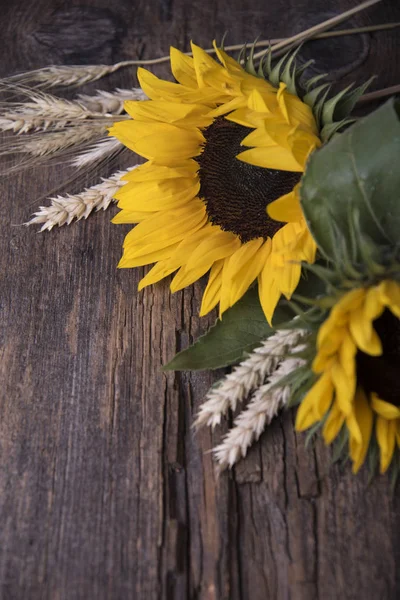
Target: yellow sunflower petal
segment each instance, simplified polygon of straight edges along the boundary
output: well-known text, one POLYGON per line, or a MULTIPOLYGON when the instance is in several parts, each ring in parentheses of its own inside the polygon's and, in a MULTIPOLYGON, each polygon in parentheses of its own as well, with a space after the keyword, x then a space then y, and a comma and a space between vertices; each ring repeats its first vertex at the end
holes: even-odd
POLYGON ((179 83, 190 88, 198 88, 196 75, 193 58, 186 55, 173 47, 170 47, 170 58, 172 74, 179 83))
POLYGON ((205 85, 203 77, 208 71, 216 69, 222 69, 222 67, 208 54, 201 48, 192 42, 191 41, 191 46, 193 57, 194 65, 197 81, 199 87, 203 87, 205 85))
POLYGON ((325 363, 326 359, 333 356, 340 351, 343 342, 348 335, 347 328, 343 327, 336 327, 329 330, 329 335, 325 335, 322 342, 318 339, 318 352, 313 362, 313 370, 318 373, 322 370, 320 365, 325 363))
POLYGON ((274 268, 275 277, 279 280, 279 288, 281 292, 289 300, 297 286, 301 275, 301 264, 296 252, 290 251, 297 238, 298 232, 297 223, 288 223, 279 230, 273 237, 272 242, 271 263, 274 268))
POLYGON ((393 421, 387 421, 384 417, 378 416, 376 422, 376 436, 380 451, 380 472, 385 473, 389 466, 393 456, 396 442, 396 423, 393 421))
POLYGON ((236 110, 234 109, 239 109, 245 102, 244 97, 239 96, 233 98, 227 102, 225 102, 216 108, 209 112, 209 116, 214 118, 225 115, 227 120, 231 120, 231 114, 226 114, 231 112, 236 110))
POLYGON ((257 166, 271 169, 284 170, 294 172, 303 172, 303 166, 297 162, 291 151, 286 148, 278 146, 273 146, 269 147, 258 147, 247 150, 237 155, 237 158, 242 161, 257 166))
POLYGON ((378 356, 382 354, 382 345, 379 337, 374 329, 371 321, 365 318, 363 307, 361 305, 359 308, 351 312, 349 324, 351 334, 359 349, 365 353, 374 356, 378 356))
POLYGON ((314 397, 313 413, 317 420, 321 420, 325 415, 331 406, 333 394, 333 385, 331 373, 325 372, 321 377, 315 385, 316 387, 318 384, 318 394, 316 393, 314 397))
POLYGON ((296 260, 297 256, 299 239, 301 239, 303 231, 303 224, 295 222, 287 224, 277 231, 273 237, 273 242, 274 264, 277 266, 284 266, 288 260, 296 260))
POLYGON ((363 288, 358 288, 353 290, 352 290, 344 295, 333 309, 331 314, 334 314, 336 319, 341 315, 346 314, 346 321, 347 319, 347 313, 354 311, 363 303, 366 295, 366 290, 363 288))
POLYGON ((178 245, 170 259, 170 265, 177 269, 188 262, 193 252, 198 248, 199 244, 208 239, 216 227, 210 223, 206 223, 203 227, 185 236, 185 237, 178 245))
POLYGON ((279 285, 275 278, 273 268, 271 267, 270 256, 267 259, 265 264, 258 277, 258 289, 260 302, 267 320, 270 325, 272 324, 272 318, 277 304, 280 298, 281 294, 279 285))
POLYGON ((312 369, 315 374, 320 374, 327 370, 331 368, 336 360, 335 355, 329 354, 324 354, 320 351, 315 358, 312 364, 312 369))
POLYGON ((285 83, 281 82, 280 83, 279 88, 277 94, 277 99, 278 103, 281 113, 288 124, 290 124, 290 119, 287 104, 286 102, 287 94, 284 93, 286 89, 287 85, 285 83))
POLYGON ((233 234, 220 230, 215 226, 215 231, 205 238, 192 253, 183 267, 178 272, 171 283, 171 291, 175 292, 189 285, 198 279, 208 271, 216 261, 230 256, 240 245, 239 239, 233 234))
POLYGON ((211 264, 217 260, 230 256, 240 247, 240 240, 235 234, 221 230, 218 226, 214 226, 209 236, 200 243, 193 253, 192 253, 187 262, 188 269, 194 268, 195 266, 206 265, 208 264, 210 269, 211 264))
POLYGON ((348 378, 349 377, 354 377, 356 364, 355 363, 355 359, 357 348, 352 338, 346 330, 346 334, 342 338, 339 351, 339 357, 340 363, 348 378))
POLYGON ((189 87, 183 86, 179 84, 163 80, 159 78, 152 73, 140 67, 139 66, 137 73, 140 86, 146 95, 153 100, 159 100, 170 97, 181 98, 190 93, 194 91, 189 87))
POLYGON ((350 414, 352 410, 353 399, 354 397, 356 385, 356 378, 354 373, 353 376, 349 376, 338 361, 335 361, 331 369, 331 374, 335 389, 337 401, 340 409, 346 416, 350 414))
POLYGON ((213 46, 215 50, 216 54, 222 65, 226 68, 231 72, 235 73, 244 74, 244 71, 238 62, 226 53, 222 48, 218 47, 214 39, 213 46))
POLYGON ((263 114, 256 113, 251 110, 246 106, 242 106, 234 110, 225 116, 226 120, 234 122, 245 127, 256 128, 263 128, 265 129, 264 125, 265 119, 263 114))
POLYGON ((117 224, 134 224, 139 223, 144 220, 148 218, 149 214, 148 212, 139 211, 135 211, 121 210, 111 221, 112 223, 117 224))
POLYGON ((296 132, 288 136, 288 143, 291 149, 294 159, 302 166, 304 171, 307 162, 310 155, 320 144, 318 139, 314 136, 305 132, 297 131, 296 132))
POLYGON ((336 401, 334 401, 331 409, 322 429, 322 433, 324 440, 327 445, 331 444, 337 436, 341 430, 345 420, 345 416, 340 409, 336 401))
POLYGON ((146 95, 153 100, 169 100, 173 102, 177 102, 200 103, 206 105, 212 105, 219 99, 220 93, 216 90, 211 88, 203 89, 200 99, 198 89, 184 86, 180 84, 162 80, 157 77, 153 74, 145 69, 139 68, 137 74, 139 80, 140 86, 146 95))
MULTIPOLYGON (((323 349, 326 343, 327 345, 328 354, 331 347, 331 341, 330 341, 332 334, 335 335, 335 339, 339 339, 339 344, 342 339, 344 329, 341 323, 338 323, 333 312, 333 310, 330 315, 326 320, 320 327, 318 331, 317 338, 317 348, 322 351, 324 355, 325 353, 323 349)), ((346 326, 346 321, 342 324, 346 326)))
POLYGON ((257 238, 241 246, 228 260, 226 276, 229 280, 230 292, 230 306, 233 306, 244 294, 258 276, 264 265, 271 251, 271 241, 269 238, 264 242, 262 238, 257 238))
POLYGON ((272 93, 276 97, 276 89, 268 82, 262 78, 256 77, 248 73, 244 73, 241 87, 242 93, 249 97, 252 92, 256 89, 263 95, 267 95, 272 93))
POLYGON ((110 131, 117 138, 123 140, 124 144, 137 153, 149 159, 162 160, 168 165, 168 160, 189 159, 201 153, 201 146, 205 141, 204 137, 200 131, 196 129, 186 130, 167 123, 158 123, 154 122, 150 123, 138 121, 122 121, 114 124, 110 131))
POLYGON ((264 125, 256 129, 250 133, 241 141, 241 145, 251 147, 264 148, 280 146, 291 151, 289 143, 291 132, 291 128, 285 123, 274 122, 273 127, 268 127, 268 125, 264 125))
POLYGON ((191 206, 182 208, 153 214, 146 220, 140 223, 131 231, 127 235, 124 242, 124 248, 131 251, 132 256, 139 256, 148 252, 150 247, 154 250, 171 245, 182 240, 190 234, 204 225, 207 219, 203 203, 193 201, 191 206))
POLYGON ((222 259, 215 262, 212 267, 210 273, 208 283, 203 295, 199 316, 203 316, 207 314, 217 305, 220 300, 220 295, 222 280, 222 272, 225 261, 226 260, 222 259))
POLYGON ((280 275, 279 282, 280 290, 287 300, 291 300, 290 299, 293 293, 297 287, 300 279, 301 273, 301 264, 294 262, 288 262, 283 271, 280 275))
POLYGON ((267 210, 268 214, 272 219, 283 222, 288 222, 301 221, 303 217, 302 210, 300 204, 298 191, 299 185, 297 184, 291 192, 282 196, 267 206, 267 210))
POLYGON ((384 298, 385 303, 394 315, 400 318, 400 286, 397 282, 391 281, 384 281, 382 287, 382 294, 384 298))
POLYGON ((128 210, 152 212, 177 208, 187 203, 196 197, 200 188, 200 183, 191 179, 172 179, 161 182, 148 182, 133 184, 133 189, 122 189, 116 196, 119 208, 128 210))
POLYGON ((198 163, 194 160, 189 159, 180 161, 179 167, 175 166, 174 167, 159 165, 151 161, 150 160, 125 174, 121 179, 130 182, 161 181, 174 178, 180 178, 197 177, 198 163))
POLYGON ((138 291, 140 291, 145 287, 154 284, 173 273, 175 269, 168 266, 169 264, 169 260, 159 260, 155 266, 140 280, 138 287, 138 291))
POLYGON ((382 296, 380 286, 374 286, 368 290, 366 296, 364 306, 364 317, 371 322, 378 318, 382 313, 384 309, 384 303, 382 300, 382 296))
POLYGON ((400 419, 400 408, 394 405, 379 398, 379 396, 375 393, 371 393, 371 405, 374 411, 380 416, 387 420, 393 420, 400 419))
POLYGON ((230 308, 231 304, 230 303, 230 282, 226 275, 227 274, 228 258, 224 259, 224 263, 221 278, 220 300, 219 307, 219 318, 222 318, 223 314, 226 310, 230 308))
POLYGON ((324 373, 313 386, 302 401, 297 412, 295 426, 296 430, 301 431, 307 429, 315 423, 321 420, 331 404, 334 390, 330 373, 324 373))
POLYGON ((309 105, 301 101, 301 99, 291 94, 285 89, 280 89, 277 96, 280 106, 282 106, 291 124, 300 124, 302 127, 316 135, 318 133, 318 129, 316 123, 312 110, 309 105))
POLYGON ((118 264, 118 268, 130 268, 143 266, 154 263, 158 261, 163 261, 169 258, 175 249, 178 244, 174 244, 162 247, 156 250, 149 249, 147 253, 141 253, 139 257, 131 256, 130 253, 129 248, 125 250, 121 259, 118 264))
POLYGON ((299 260, 305 261, 311 264, 315 262, 316 254, 317 250, 317 246, 308 229, 304 221, 303 222, 303 233, 298 237, 299 251, 299 260))
POLYGON ((361 437, 361 443, 357 443, 356 439, 350 436, 349 445, 350 456, 353 462, 353 472, 357 473, 364 461, 367 453, 371 436, 373 421, 372 411, 364 391, 361 387, 358 387, 355 395, 354 404, 355 417, 359 426, 361 437))
POLYGON ((266 93, 262 94, 259 89, 253 89, 248 98, 247 104, 249 109, 255 112, 260 113, 269 113, 277 108, 277 102, 275 93, 266 93))
POLYGON ((194 268, 189 270, 186 264, 179 268, 179 269, 174 277, 171 282, 170 287, 171 292, 174 293, 181 290, 190 285, 201 278, 209 269, 211 265, 207 265, 208 268, 203 266, 194 268))
POLYGON ((263 238, 257 238, 241 245, 230 258, 227 273, 230 278, 234 277, 239 271, 248 266, 248 263, 253 261, 253 259, 257 259, 257 254, 260 249, 264 244, 263 238))
POLYGON ((210 109, 200 104, 190 104, 174 103, 161 100, 159 101, 128 101, 124 103, 124 107, 127 113, 133 118, 139 121, 146 122, 150 122, 157 121, 161 123, 167 123, 179 125, 180 127, 189 128, 197 127, 202 128, 209 126, 213 119, 207 115, 210 109))
POLYGON ((353 439, 355 444, 362 444, 362 437, 360 428, 355 416, 354 410, 347 415, 345 415, 345 419, 347 428, 348 429, 350 438, 353 439))
POLYGON ((227 103, 232 96, 236 97, 241 96, 244 104, 245 99, 241 91, 241 78, 233 76, 227 71, 219 66, 217 68, 211 69, 203 74, 203 80, 204 84, 220 91, 222 97, 226 97, 227 103))

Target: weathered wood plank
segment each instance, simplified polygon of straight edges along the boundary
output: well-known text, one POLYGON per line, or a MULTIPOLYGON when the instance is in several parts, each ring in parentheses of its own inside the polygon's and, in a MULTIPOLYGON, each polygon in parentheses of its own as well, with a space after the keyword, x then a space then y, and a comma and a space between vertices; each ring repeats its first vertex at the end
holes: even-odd
MULTIPOLYGON (((399 595, 398 558, 399 498, 391 496, 388 478, 381 477, 368 487, 366 471, 354 478, 347 468, 330 467, 330 451, 317 442, 313 452, 304 449, 304 437, 293 432, 293 414, 287 413, 275 422, 250 454, 232 473, 216 480, 208 450, 221 432, 192 434, 193 415, 216 374, 162 374, 160 366, 212 321, 196 317, 203 283, 171 296, 165 283, 137 294, 136 287, 142 271, 116 271, 125 229, 109 224, 111 213, 94 215, 87 221, 43 235, 19 226, 38 205, 32 202, 71 173, 63 166, 23 173, 1 181, 0 258, 1 267, 0 514, 0 597, 6 599, 170 598, 233 599, 393 599, 399 595)), ((87 0, 84 7, 76 1, 18 0, 2 3, 1 75, 55 63, 86 63, 165 55, 171 43, 187 49, 190 38, 205 46, 228 30, 230 42, 252 41, 257 35, 276 37, 296 32, 336 11, 355 5, 355 1, 252 2, 229 0, 188 3, 183 0, 143 2, 87 0)), ((335 69, 347 81, 379 73, 378 88, 399 82, 398 35, 395 31, 326 43, 316 42, 302 53, 314 53, 317 70, 335 69)), ((366 24, 400 19, 400 6, 393 0, 359 15, 352 23, 366 24)), ((87 89, 132 86, 133 72, 121 72, 87 89)), ((168 76, 168 67, 158 67, 157 74, 168 76)))

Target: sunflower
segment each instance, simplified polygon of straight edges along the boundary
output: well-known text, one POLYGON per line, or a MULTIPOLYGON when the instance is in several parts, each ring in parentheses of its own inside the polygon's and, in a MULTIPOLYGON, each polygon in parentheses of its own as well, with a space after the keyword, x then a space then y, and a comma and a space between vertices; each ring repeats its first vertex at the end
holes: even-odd
POLYGON ((378 284, 354 289, 343 294, 331 310, 328 317, 319 329, 316 344, 316 355, 311 367, 318 378, 301 402, 296 419, 296 430, 304 430, 318 422, 323 422, 323 436, 327 444, 331 444, 345 425, 349 435, 349 450, 354 472, 358 471, 365 459, 374 431, 380 452, 380 472, 385 472, 390 464, 396 448, 400 448, 400 392, 398 368, 400 355, 400 283, 387 279, 378 284))
POLYGON ((140 84, 150 101, 127 101, 124 108, 133 119, 113 124, 110 134, 148 161, 124 177, 127 182, 116 196, 120 210, 113 222, 138 224, 126 236, 119 266, 126 269, 156 263, 140 282, 139 290, 175 273, 170 285, 171 292, 175 292, 193 283, 209 271, 209 278, 202 300, 200 314, 204 315, 219 304, 220 315, 239 300, 257 279, 261 304, 269 323, 281 295, 290 298, 299 281, 302 261, 314 262, 316 246, 307 228, 299 203, 299 182, 309 156, 321 143, 312 108, 289 90, 284 82, 275 87, 264 78, 252 75, 220 49, 216 48, 220 64, 192 43, 193 58, 171 48, 171 69, 177 83, 162 80, 142 68, 137 72, 140 84))

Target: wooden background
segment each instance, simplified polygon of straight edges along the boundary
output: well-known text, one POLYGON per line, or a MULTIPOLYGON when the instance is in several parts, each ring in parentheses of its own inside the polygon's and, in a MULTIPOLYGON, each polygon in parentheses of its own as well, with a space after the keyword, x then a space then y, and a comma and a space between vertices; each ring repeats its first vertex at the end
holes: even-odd
MULTIPOLYGON (((90 217, 88 221, 43 234, 20 226, 38 206, 40 197, 72 172, 62 167, 24 172, 0 181, 1 346, 0 455, 0 599, 9 600, 230 599, 234 600, 393 599, 399 596, 399 493, 391 495, 388 477, 379 477, 369 485, 366 468, 355 478, 348 467, 330 466, 330 451, 318 442, 313 452, 304 449, 304 435, 294 434, 293 413, 286 413, 270 427, 260 442, 232 472, 216 481, 209 449, 226 429, 192 433, 193 416, 208 388, 220 374, 162 374, 160 366, 202 332, 211 320, 197 318, 204 281, 171 297, 166 282, 138 294, 136 288, 143 269, 116 271, 126 228, 109 224, 115 209, 90 217)), ((358 3, 354 0, 204 0, 195 3, 182 0, 1 0, 0 76, 52 64, 100 63, 138 57, 149 58, 167 54, 170 43, 186 50, 190 39, 205 47, 228 31, 228 44, 292 34, 358 3)), ((337 79, 362 81, 377 72, 375 88, 400 83, 399 30, 308 44, 302 51, 302 58, 316 57, 316 71, 333 70, 337 79)), ((400 3, 388 0, 351 20, 352 26, 400 20, 400 3)), ((135 85, 135 70, 127 70, 83 90, 110 89, 135 85)), ((157 74, 168 76, 168 67, 158 67, 157 74)))

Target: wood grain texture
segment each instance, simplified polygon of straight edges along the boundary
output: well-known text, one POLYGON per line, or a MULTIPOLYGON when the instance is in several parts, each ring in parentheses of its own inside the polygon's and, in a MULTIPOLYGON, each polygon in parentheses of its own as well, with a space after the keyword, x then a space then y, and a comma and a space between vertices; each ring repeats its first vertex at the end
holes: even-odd
MULTIPOLYGON (((224 431, 192 433, 193 416, 217 373, 162 374, 160 366, 207 328, 212 319, 197 318, 204 281, 171 297, 166 282, 138 294, 136 288, 143 269, 116 271, 126 227, 110 225, 111 211, 92 216, 87 221, 44 234, 20 226, 38 206, 37 199, 72 173, 62 166, 22 173, 0 181, 1 346, 0 433, 0 598, 5 600, 172 599, 231 600, 394 599, 399 597, 399 494, 391 495, 388 477, 379 477, 369 486, 366 469, 353 478, 348 467, 330 466, 330 452, 319 441, 311 451, 304 448, 304 435, 294 434, 293 413, 286 413, 269 427, 261 441, 231 473, 216 480, 209 450, 224 431)), ((186 50, 190 38, 205 46, 228 30, 228 42, 252 41, 257 35, 276 37, 292 34, 334 12, 356 5, 354 0, 270 0, 205 0, 197 4, 180 0, 85 0, 85 4, 72 0, 1 0, 1 76, 50 64, 109 62, 130 58, 162 56, 171 44, 186 50)), ((352 79, 363 81, 373 73, 380 74, 373 86, 382 87, 400 82, 399 33, 392 31, 332 42, 315 42, 303 51, 303 60, 312 52, 317 61, 315 70, 335 69, 341 85, 352 79)), ((388 0, 351 20, 360 25, 400 19, 399 3, 388 0)), ((85 89, 126 87, 135 83, 134 71, 124 71, 85 89)), ((158 67, 157 74, 168 77, 168 67, 158 67)))

